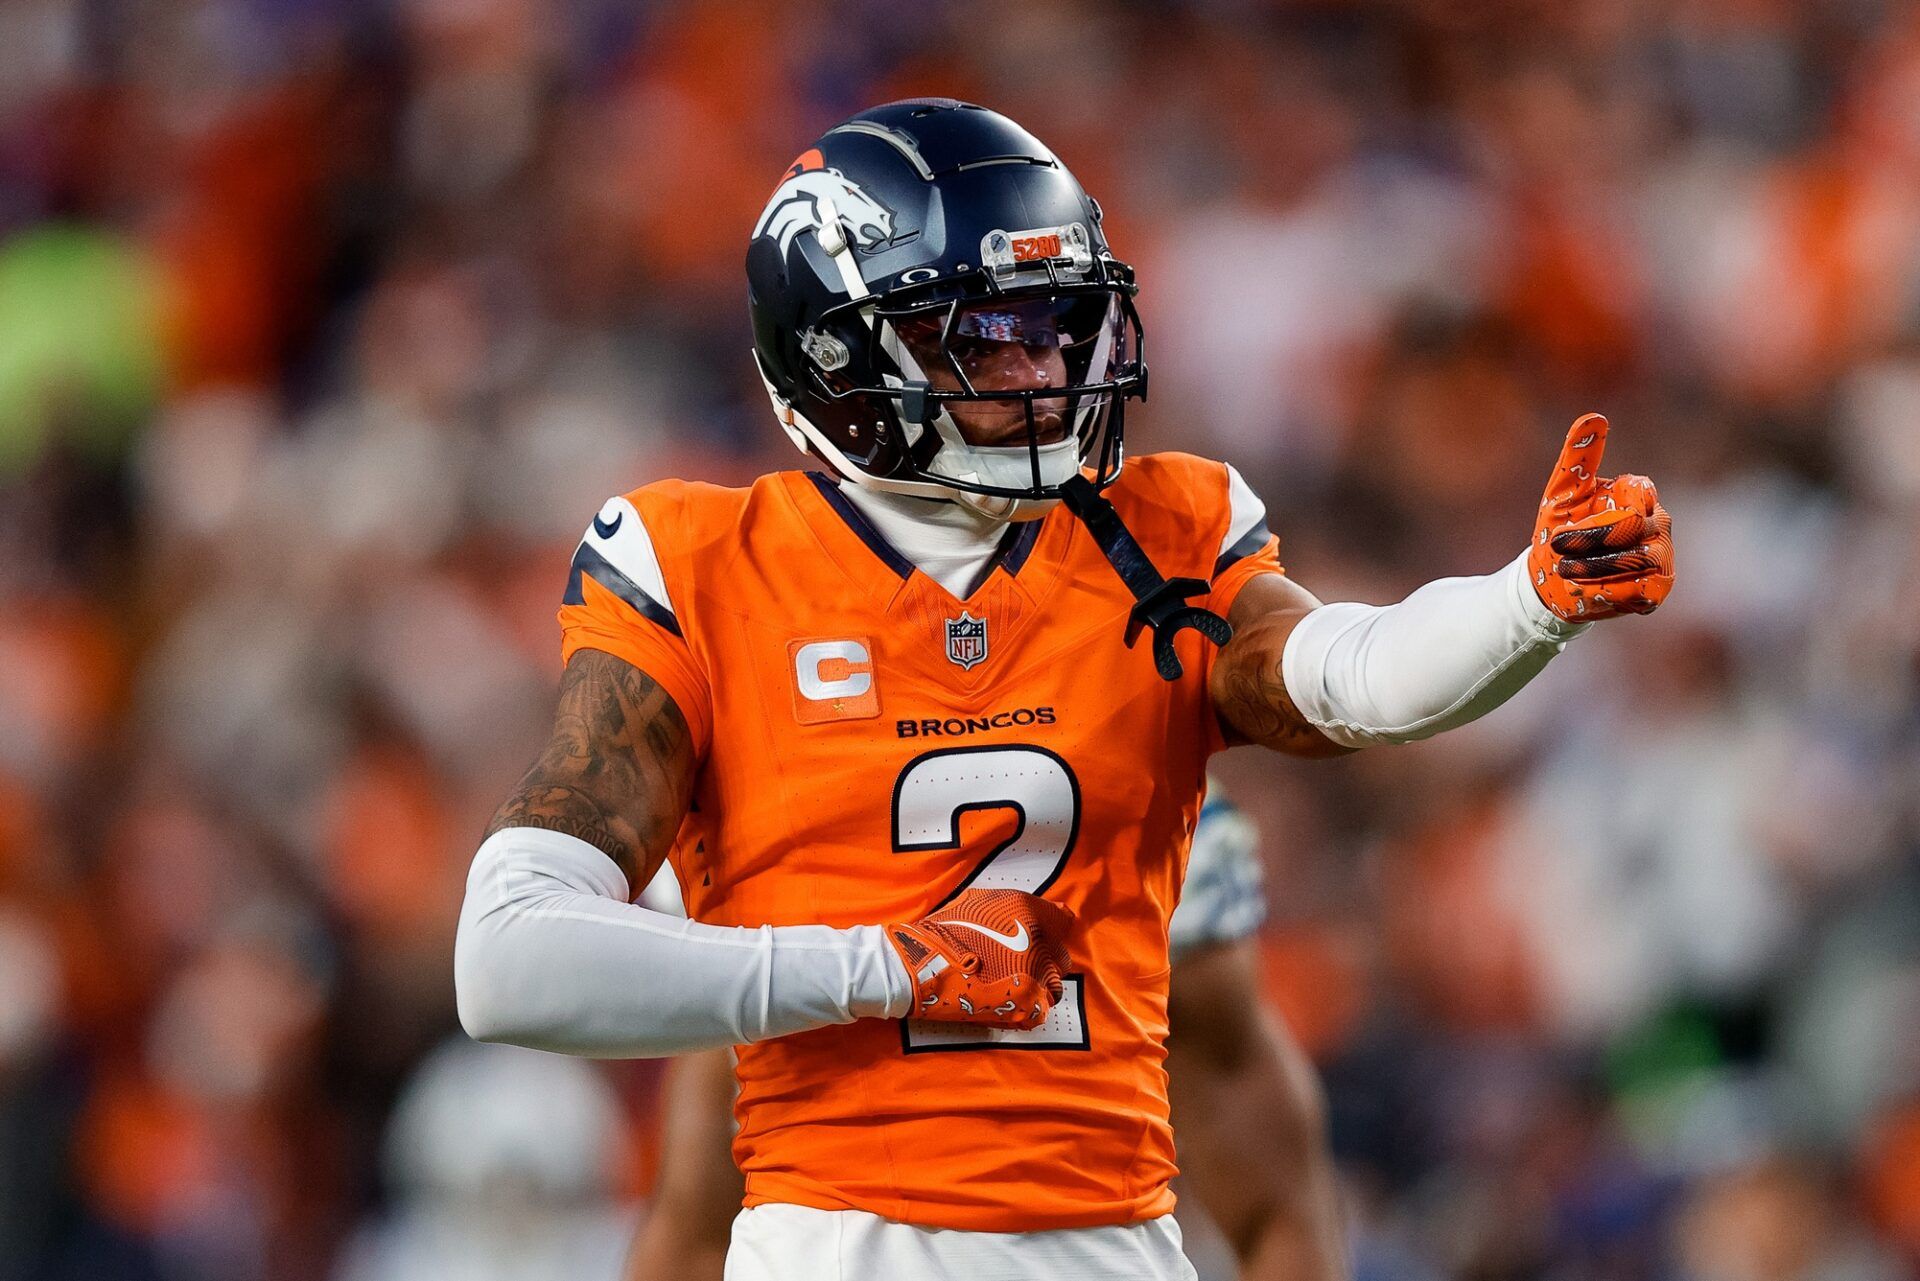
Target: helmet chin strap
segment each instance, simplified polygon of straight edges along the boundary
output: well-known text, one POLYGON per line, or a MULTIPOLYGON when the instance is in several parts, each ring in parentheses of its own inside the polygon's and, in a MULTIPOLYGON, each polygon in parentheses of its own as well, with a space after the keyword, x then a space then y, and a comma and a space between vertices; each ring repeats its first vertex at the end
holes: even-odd
MULTIPOLYGON (((1035 449, 1026 446, 982 446, 970 444, 947 406, 940 403, 933 414, 917 425, 921 431, 933 431, 942 441, 941 457, 955 460, 949 473, 955 481, 1011 488, 1029 483, 1033 475, 1035 449)), ((994 520, 1020 522, 1040 518, 1059 504, 1058 498, 1033 498, 983 494, 956 487, 943 487, 944 497, 994 520)), ((1037 447, 1041 484, 1056 485, 1077 473, 1080 461, 1078 440, 1070 435, 1060 441, 1037 447)), ((924 384, 930 381, 921 365, 891 325, 884 325, 881 335, 882 347, 907 377, 924 384)), ((898 386, 900 381, 887 374, 888 381, 898 386)))
POLYGON ((1077 474, 1062 485, 1065 504, 1087 528, 1113 568, 1135 598, 1124 640, 1130 649, 1144 626, 1153 630, 1153 654, 1157 672, 1164 680, 1175 681, 1183 675, 1183 665, 1173 646, 1179 631, 1192 628, 1216 645, 1225 645, 1233 637, 1233 628, 1224 618, 1202 607, 1187 604, 1188 598, 1205 593, 1210 584, 1193 578, 1164 579, 1122 521, 1112 503, 1103 497, 1085 477, 1077 474))
MULTIPOLYGON (((820 225, 814 229, 815 237, 834 263, 841 277, 843 287, 851 299, 861 299, 869 296, 870 292, 854 260, 852 245, 847 236, 835 203, 829 195, 822 193, 817 198, 817 211, 820 225)), ((862 312, 862 317, 871 328, 871 317, 862 312)))

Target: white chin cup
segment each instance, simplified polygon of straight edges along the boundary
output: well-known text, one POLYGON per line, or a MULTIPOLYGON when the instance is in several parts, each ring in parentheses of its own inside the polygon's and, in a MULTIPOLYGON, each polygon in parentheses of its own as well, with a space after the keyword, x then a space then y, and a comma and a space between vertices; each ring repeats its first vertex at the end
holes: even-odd
MULTIPOLYGON (((1079 463, 1079 441, 1072 436, 1031 450, 1026 446, 983 446, 946 444, 936 464, 955 454, 968 465, 967 470, 954 472, 956 480, 1005 488, 1025 488, 1034 484, 1033 454, 1037 452, 1040 482, 1044 486, 1058 486, 1076 473, 1079 463)), ((955 490, 956 501, 992 518, 1013 521, 1034 519, 1047 513, 1059 500, 1002 497, 955 490)))
MULTIPOLYGON (((1037 452, 1039 481, 1042 486, 1057 486, 1075 474, 1079 461, 1078 439, 1070 437, 1032 449, 1025 445, 1005 446, 946 445, 934 462, 936 468, 950 457, 956 465, 949 474, 956 480, 1002 488, 1020 489, 1032 486, 1034 481, 1034 456, 1037 452)), ((931 475, 936 480, 942 477, 937 469, 931 475)))

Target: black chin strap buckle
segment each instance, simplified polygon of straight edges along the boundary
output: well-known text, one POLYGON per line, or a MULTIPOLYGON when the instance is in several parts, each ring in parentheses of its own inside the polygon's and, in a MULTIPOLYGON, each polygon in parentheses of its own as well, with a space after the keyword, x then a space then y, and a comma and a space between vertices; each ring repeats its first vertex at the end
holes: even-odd
POLYGON ((1085 477, 1076 475, 1060 486, 1064 504, 1085 525, 1125 585, 1136 598, 1125 633, 1125 643, 1131 649, 1143 628, 1152 628, 1154 662, 1159 676, 1171 682, 1183 675, 1183 665, 1174 649, 1174 639, 1182 629, 1193 629, 1217 646, 1226 644, 1233 636, 1231 624, 1210 610, 1187 603, 1190 597, 1206 594, 1210 584, 1194 578, 1164 579, 1114 510, 1085 477))
POLYGON ((1183 673, 1183 666, 1174 649, 1174 638, 1181 629, 1194 629, 1217 646, 1224 646, 1233 637, 1233 628, 1224 618, 1202 607, 1185 603, 1189 597, 1206 594, 1210 586, 1206 581, 1188 578, 1165 580, 1147 596, 1139 599, 1130 614, 1125 638, 1127 646, 1132 647, 1144 625, 1153 630, 1153 652, 1156 669, 1164 680, 1178 680, 1183 673))

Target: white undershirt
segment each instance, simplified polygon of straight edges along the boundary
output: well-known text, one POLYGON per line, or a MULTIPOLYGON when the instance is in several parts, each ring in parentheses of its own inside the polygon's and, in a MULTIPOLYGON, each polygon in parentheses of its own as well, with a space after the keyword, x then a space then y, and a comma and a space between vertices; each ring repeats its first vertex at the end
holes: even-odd
POLYGON ((919 498, 872 490, 841 480, 839 490, 895 551, 957 598, 963 599, 979 584, 1009 525, 954 502, 919 498))

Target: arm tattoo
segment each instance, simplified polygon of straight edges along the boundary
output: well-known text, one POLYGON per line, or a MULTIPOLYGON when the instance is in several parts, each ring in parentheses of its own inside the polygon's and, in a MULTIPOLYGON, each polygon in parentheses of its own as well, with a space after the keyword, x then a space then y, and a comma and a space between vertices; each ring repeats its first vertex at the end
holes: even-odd
POLYGON ((1285 643, 1300 615, 1261 618, 1242 628, 1217 657, 1212 677, 1211 690, 1217 713, 1238 738, 1289 754, 1307 756, 1341 755, 1348 751, 1330 740, 1301 713, 1285 686, 1282 666, 1285 643))
POLYGON ((636 892, 638 876, 655 868, 676 834, 689 803, 696 768, 691 736, 680 710, 655 680, 623 660, 592 649, 575 653, 565 671, 551 740, 511 797, 497 811, 486 834, 514 826, 540 827, 568 834, 596 846, 614 860, 636 892))

